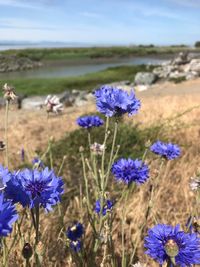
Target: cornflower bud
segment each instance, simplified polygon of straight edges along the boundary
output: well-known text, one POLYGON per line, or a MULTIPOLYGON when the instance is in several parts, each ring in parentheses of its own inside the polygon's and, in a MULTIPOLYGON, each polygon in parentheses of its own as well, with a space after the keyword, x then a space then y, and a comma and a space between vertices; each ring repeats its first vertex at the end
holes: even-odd
POLYGON ((23 249, 22 250, 22 254, 25 259, 30 259, 33 254, 33 250, 31 245, 29 243, 25 243, 23 249))
POLYGON ((5 144, 3 141, 0 141, 0 151, 6 150, 5 149, 6 145, 5 144))

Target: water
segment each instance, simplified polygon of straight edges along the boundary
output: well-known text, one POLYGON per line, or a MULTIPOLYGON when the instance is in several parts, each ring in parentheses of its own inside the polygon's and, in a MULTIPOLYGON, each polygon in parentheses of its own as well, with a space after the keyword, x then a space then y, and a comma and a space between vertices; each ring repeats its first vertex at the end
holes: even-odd
POLYGON ((107 69, 107 68, 125 65, 138 65, 145 64, 145 65, 149 64, 158 65, 166 61, 168 59, 156 56, 155 57, 151 57, 139 57, 129 58, 121 60, 112 60, 104 62, 99 62, 94 60, 89 62, 77 64, 73 64, 69 65, 69 63, 65 62, 56 62, 56 64, 47 65, 40 68, 30 70, 13 72, 5 73, 0 73, 0 79, 14 79, 18 78, 22 79, 31 78, 52 78, 71 77, 78 76, 90 73, 92 73, 107 69))

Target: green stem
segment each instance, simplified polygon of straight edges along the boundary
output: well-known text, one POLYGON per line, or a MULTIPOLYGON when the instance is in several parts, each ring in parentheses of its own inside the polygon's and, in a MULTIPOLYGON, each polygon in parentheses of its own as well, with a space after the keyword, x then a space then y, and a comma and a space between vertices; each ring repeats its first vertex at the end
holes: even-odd
POLYGON ((52 142, 53 141, 49 140, 49 152, 50 162, 50 166, 52 170, 53 168, 53 161, 52 148, 52 142))
POLYGON ((62 160, 62 163, 61 163, 58 173, 58 177, 61 173, 66 159, 66 156, 64 156, 62 160))
POLYGON ((111 167, 113 163, 114 150, 116 141, 117 134, 118 128, 118 123, 117 121, 115 122, 114 131, 113 140, 112 145, 110 157, 108 167, 106 176, 106 180, 105 187, 107 186, 110 172, 111 167))
POLYGON ((128 197, 129 190, 127 190, 125 196, 123 211, 122 218, 122 262, 121 266, 124 267, 126 267, 125 249, 125 229, 126 213, 126 204, 128 197))
POLYGON ((102 156, 101 161, 100 181, 100 185, 99 192, 101 192, 100 199, 100 205, 101 209, 99 214, 100 218, 99 225, 99 235, 96 239, 95 241, 94 252, 95 253, 97 252, 99 245, 99 237, 101 234, 102 229, 103 225, 103 214, 102 214, 104 203, 105 184, 105 155, 107 139, 109 134, 108 132, 109 124, 109 117, 106 118, 106 123, 104 139, 103 145, 104 147, 102 156))
POLYGON ((88 139, 89 151, 91 147, 91 133, 89 128, 88 131, 88 139))
POLYGON ((30 258, 26 259, 25 265, 26 267, 30 267, 30 263, 29 259, 30 258))
POLYGON ((34 228, 36 231, 36 222, 34 213, 34 209, 32 207, 31 210, 31 215, 33 223, 34 228))
POLYGON ((86 197, 88 210, 90 210, 90 201, 89 194, 88 181, 86 173, 86 169, 84 156, 82 152, 81 155, 81 156, 83 171, 84 181, 85 183, 86 197))
POLYGON ((36 228, 36 232, 35 245, 37 245, 39 241, 39 221, 40 215, 39 217, 40 213, 39 210, 39 206, 38 204, 35 208, 35 216, 36 228))
MULTIPOLYGON (((106 144, 108 136, 109 119, 109 118, 108 116, 106 119, 106 124, 105 133, 103 145, 104 147, 102 156, 101 167, 101 175, 102 175, 101 179, 103 180, 101 184, 101 186, 103 182, 105 177, 104 176, 104 172, 105 158, 106 144)), ((103 187, 101 187, 101 190, 103 190, 103 187)))
POLYGON ((7 255, 8 257, 7 250, 6 239, 4 238, 2 238, 3 253, 3 267, 8 267, 8 258, 7 255))
POLYGON ((9 162, 8 147, 8 120, 9 106, 9 102, 10 104, 9 100, 6 100, 6 106, 5 121, 5 139, 6 147, 5 151, 6 153, 5 162, 5 166, 8 167, 9 167, 9 162))

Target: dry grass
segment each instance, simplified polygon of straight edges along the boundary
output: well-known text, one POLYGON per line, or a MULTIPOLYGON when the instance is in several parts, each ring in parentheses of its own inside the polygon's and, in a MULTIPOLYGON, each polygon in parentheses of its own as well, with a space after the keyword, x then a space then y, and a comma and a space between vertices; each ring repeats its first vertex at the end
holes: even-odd
MULTIPOLYGON (((194 196, 191 192, 188 185, 190 177, 194 174, 200 164, 200 146, 199 142, 200 132, 200 108, 198 107, 200 103, 200 93, 196 92, 189 92, 188 82, 184 84, 174 87, 177 93, 170 94, 170 91, 166 91, 159 94, 163 88, 156 89, 150 93, 141 93, 142 107, 141 112, 132 120, 144 127, 160 122, 166 121, 168 126, 166 131, 166 135, 171 140, 176 140, 182 148, 182 154, 181 158, 173 162, 168 163, 162 173, 156 191, 153 208, 153 212, 156 212, 159 222, 173 224, 180 223, 183 227, 195 204, 194 196), (175 120, 167 122, 166 119, 176 116, 187 110, 185 114, 175 120), (179 92, 180 88, 188 88, 188 91, 179 92)), ((46 117, 42 111, 34 112, 11 112, 9 137, 10 141, 10 156, 13 167, 20 163, 20 159, 18 153, 23 145, 28 154, 30 160, 36 150, 44 148, 47 143, 47 137, 53 135, 57 141, 67 132, 77 128, 74 122, 78 115, 95 110, 92 104, 84 108, 70 109, 60 117, 51 117, 51 129, 47 128, 46 117)), ((61 225, 64 227, 74 218, 80 216, 80 202, 78 196, 74 198, 73 193, 67 187, 70 196, 65 208, 63 210, 64 213, 61 221, 55 213, 43 217, 43 222, 42 231, 44 235, 43 241, 47 247, 44 266, 54 267, 72 266, 63 243, 57 237, 60 230, 57 225, 61 225)), ((144 221, 144 215, 147 208, 149 196, 149 187, 155 178, 155 171, 159 165, 158 161, 151 163, 152 175, 151 180, 129 197, 127 208, 126 233, 127 247, 130 248, 131 240, 135 244, 138 237, 138 228, 144 221)), ((113 236, 120 254, 120 235, 118 234, 120 225, 120 218, 122 214, 122 206, 117 207, 117 217, 115 223, 113 236)), ((159 266, 145 256, 142 246, 142 241, 138 239, 139 247, 137 252, 141 262, 147 262, 150 267, 159 266)), ((148 221, 148 227, 152 226, 154 222, 153 216, 149 216, 148 221)), ((3 136, 3 124, 0 132, 3 136)), ((200 85, 200 81, 197 81, 195 85, 200 85)), ((85 231, 90 233, 90 228, 85 231)), ((18 258, 15 253, 14 259, 18 258)))

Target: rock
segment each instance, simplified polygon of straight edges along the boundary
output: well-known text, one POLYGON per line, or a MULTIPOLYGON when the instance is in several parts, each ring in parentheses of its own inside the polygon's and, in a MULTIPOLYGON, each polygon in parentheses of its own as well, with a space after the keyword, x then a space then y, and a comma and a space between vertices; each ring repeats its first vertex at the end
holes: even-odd
POLYGON ((186 80, 191 80, 195 79, 199 77, 199 73, 198 73, 194 71, 186 73, 186 80))
POLYGON ((31 60, 30 58, 26 57, 19 57, 15 55, 8 55, 0 54, 0 72, 8 72, 25 70, 40 67, 42 66, 42 63, 38 61, 31 60))
POLYGON ((113 86, 119 87, 122 86, 130 85, 131 82, 128 80, 124 80, 126 81, 121 81, 113 82, 108 85, 113 86))
POLYGON ((138 85, 133 88, 138 92, 140 92, 148 90, 150 86, 146 85, 138 85))
POLYGON ((200 76, 200 59, 194 59, 192 60, 191 61, 189 65, 188 65, 185 71, 188 72, 186 71, 194 72, 198 73, 200 76))
POLYGON ((0 108, 4 107, 6 103, 4 98, 2 97, 0 97, 0 108))
POLYGON ((166 65, 164 66, 158 67, 153 70, 153 72, 156 76, 157 74, 157 77, 166 79, 167 78, 169 77, 170 73, 176 71, 177 69, 177 67, 175 66, 170 65, 166 65))
POLYGON ((150 85, 154 83, 157 79, 157 75, 155 73, 147 72, 138 72, 135 77, 135 85, 150 85))
POLYGON ((23 100, 21 104, 21 108, 24 109, 31 109, 29 110, 33 109, 37 110, 41 109, 44 105, 45 99, 46 101, 46 96, 36 96, 34 97, 29 97, 23 100))
POLYGON ((181 73, 178 71, 174 71, 176 72, 171 72, 169 75, 169 79, 173 79, 186 78, 186 74, 185 73, 181 73))
POLYGON ((181 65, 189 63, 190 61, 189 55, 187 51, 183 51, 185 52, 180 52, 178 56, 174 59, 172 60, 171 64, 174 65, 181 65))

